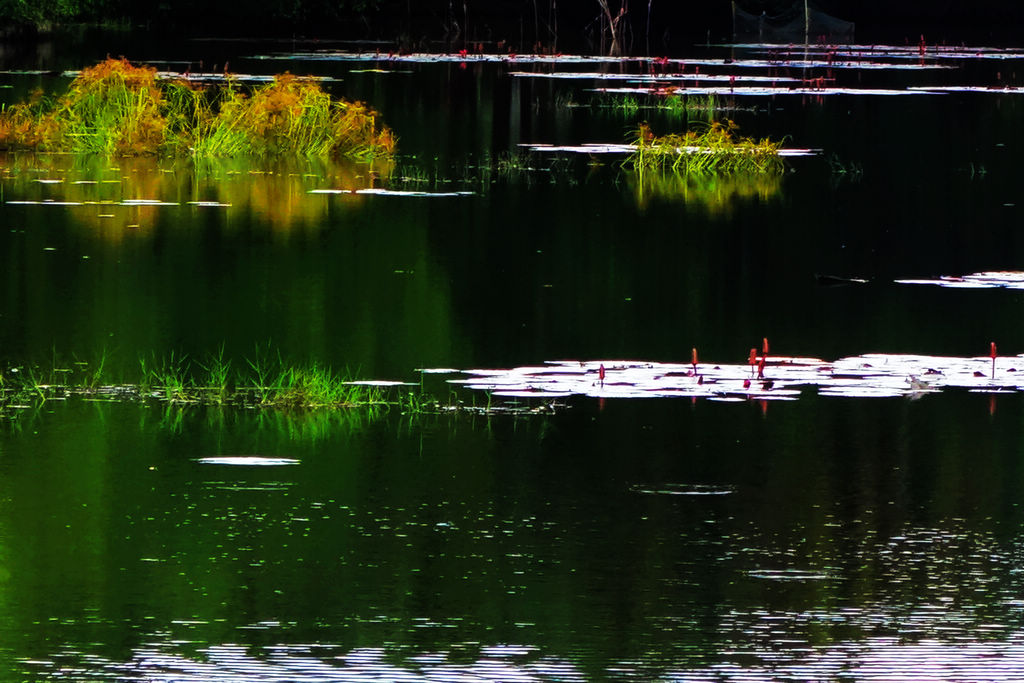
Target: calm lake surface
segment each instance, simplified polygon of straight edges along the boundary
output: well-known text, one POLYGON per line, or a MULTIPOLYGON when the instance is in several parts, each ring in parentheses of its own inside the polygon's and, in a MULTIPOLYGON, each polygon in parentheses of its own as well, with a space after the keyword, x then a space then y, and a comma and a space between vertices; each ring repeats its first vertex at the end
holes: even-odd
MULTIPOLYGON (((29 405, 0 422, 0 680, 235 681, 1004 680, 1024 677, 1024 397, 949 390, 912 399, 827 398, 808 388, 796 401, 572 399, 555 415, 509 416, 278 412, 71 400, 29 405)), ((996 341, 1003 357, 1024 352, 1024 293, 1007 289, 954 289, 896 284, 897 280, 1024 268, 1019 160, 1024 147, 1024 94, 1003 91, 906 93, 908 86, 1019 86, 1024 80, 1021 58, 926 60, 946 69, 742 67, 740 60, 765 54, 695 46, 700 72, 834 79, 837 86, 904 93, 718 95, 742 133, 819 151, 789 160, 782 177, 695 180, 640 186, 613 155, 525 153, 522 144, 622 143, 643 119, 658 133, 679 131, 683 121, 663 109, 623 107, 627 95, 591 91, 621 82, 516 76, 515 71, 648 73, 651 63, 560 64, 279 59, 308 46, 197 42, 123 50, 163 68, 299 73, 333 77, 325 88, 374 105, 400 137, 395 169, 306 161, 265 165, 18 155, 0 159, 0 354, 4 370, 103 359, 109 372, 129 376, 144 359, 179 354, 201 363, 221 348, 238 368, 260 348, 371 378, 420 382, 444 397, 450 375, 421 375, 418 369, 511 367, 564 359, 687 362, 696 346, 703 362, 739 363, 768 336, 774 353, 830 359, 871 352, 980 356, 996 341), (406 196, 316 192, 373 186, 438 195, 406 196), (865 279, 866 283, 823 287, 818 275, 865 279)), ((108 45, 6 55, 2 68, 48 73, 0 73, 0 98, 9 103, 70 80, 48 72, 80 68, 115 50, 108 45)))

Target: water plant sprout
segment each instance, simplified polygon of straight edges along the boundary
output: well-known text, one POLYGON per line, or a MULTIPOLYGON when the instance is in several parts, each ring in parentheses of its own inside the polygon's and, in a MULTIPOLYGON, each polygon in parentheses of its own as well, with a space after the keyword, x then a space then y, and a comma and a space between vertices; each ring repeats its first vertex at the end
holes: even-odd
POLYGON ((286 74, 275 76, 271 83, 249 87, 227 78, 217 86, 199 85, 185 78, 159 78, 156 68, 133 65, 125 59, 108 59, 79 72, 63 95, 55 98, 36 93, 28 101, 5 108, 0 114, 0 148, 115 155, 175 154, 208 157, 249 154, 258 157, 288 154, 319 156, 344 156, 368 161, 393 156, 396 140, 391 130, 379 122, 379 114, 362 103, 333 98, 315 81, 286 74))

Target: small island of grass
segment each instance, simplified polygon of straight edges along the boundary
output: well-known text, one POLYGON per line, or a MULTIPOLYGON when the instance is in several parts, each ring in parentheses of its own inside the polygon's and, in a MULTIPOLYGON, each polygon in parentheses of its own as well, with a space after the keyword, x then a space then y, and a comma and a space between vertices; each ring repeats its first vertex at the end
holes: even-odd
POLYGON ((740 173, 777 173, 784 169, 779 151, 783 142, 766 139, 757 140, 735 134, 736 126, 730 121, 723 122, 715 121, 708 125, 684 133, 655 136, 647 124, 641 124, 633 142, 635 150, 625 163, 639 172, 671 170, 680 173, 699 173, 717 174, 740 173))
POLYGON ((185 78, 161 78, 154 67, 133 65, 125 59, 108 59, 80 72, 63 95, 54 98, 37 93, 29 101, 7 107, 0 114, 0 149, 131 156, 156 154, 213 157, 248 155, 263 157, 285 154, 347 157, 366 161, 393 156, 396 139, 391 130, 379 122, 379 114, 362 103, 333 98, 314 80, 283 74, 264 85, 244 87, 229 76, 219 85, 199 85, 185 78))

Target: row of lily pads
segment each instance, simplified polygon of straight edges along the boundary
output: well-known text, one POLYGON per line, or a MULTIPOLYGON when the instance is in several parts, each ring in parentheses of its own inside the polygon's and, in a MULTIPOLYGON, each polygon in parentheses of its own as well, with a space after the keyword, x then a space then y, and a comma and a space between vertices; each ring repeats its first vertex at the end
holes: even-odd
POLYGON ((939 60, 1005 59, 1024 59, 1024 52, 1015 49, 983 47, 897 46, 844 44, 840 45, 789 45, 745 43, 711 46, 731 50, 744 50, 766 56, 755 58, 726 57, 680 58, 637 56, 614 57, 595 55, 493 53, 460 51, 441 53, 328 50, 303 51, 253 56, 256 60, 412 63, 499 63, 542 64, 564 66, 596 64, 654 64, 667 67, 716 65, 726 64, 741 67, 811 67, 824 66, 833 68, 932 69, 949 67, 935 62, 939 60))
MULTIPOLYGON (((627 360, 549 361, 542 365, 503 369, 477 369, 460 371, 468 377, 447 380, 451 383, 505 397, 550 399, 579 395, 601 398, 691 397, 722 401, 739 401, 751 398, 771 400, 796 400, 803 389, 816 388, 819 395, 862 398, 912 396, 952 388, 988 393, 1014 393, 1024 391, 1024 355, 997 357, 994 343, 988 356, 958 357, 874 353, 828 361, 817 358, 751 355, 748 364, 676 363, 644 362, 627 360)), ((425 372, 454 372, 446 369, 425 372)))
POLYGON ((922 44, 902 46, 870 45, 793 45, 752 44, 717 45, 712 47, 730 50, 725 57, 670 58, 666 57, 618 57, 534 54, 454 52, 442 54, 379 52, 356 52, 329 50, 261 55, 256 59, 320 62, 420 63, 494 63, 532 67, 510 71, 510 76, 523 79, 571 79, 598 82, 626 82, 630 87, 592 89, 607 94, 710 94, 743 96, 798 95, 918 95, 966 92, 1024 93, 1024 89, 1000 80, 982 84, 931 84, 903 87, 842 86, 832 72, 849 71, 938 71, 959 69, 959 62, 974 60, 1024 60, 1024 51, 990 47, 936 46, 922 44), (811 69, 822 70, 819 78, 809 78, 806 72, 811 69), (608 66, 618 66, 617 72, 611 73, 608 66), (598 70, 581 70, 589 64, 598 70))
POLYGON ((1024 289, 1024 272, 1018 271, 984 271, 961 276, 942 276, 938 278, 924 279, 904 279, 896 280, 897 283, 902 284, 934 285, 948 288, 969 289, 987 289, 991 288, 1014 289, 1024 289))

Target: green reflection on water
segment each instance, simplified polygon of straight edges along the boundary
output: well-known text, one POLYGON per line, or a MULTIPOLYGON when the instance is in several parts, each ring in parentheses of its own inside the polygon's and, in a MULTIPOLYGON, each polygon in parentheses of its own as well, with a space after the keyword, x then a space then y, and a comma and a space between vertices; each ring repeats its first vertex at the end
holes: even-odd
POLYGON ((36 359, 55 350, 94 358, 106 353, 114 367, 134 367, 141 352, 165 356, 173 351, 201 358, 223 344, 236 359, 252 353, 253 345, 270 341, 287 356, 310 358, 355 371, 396 373, 445 360, 455 345, 446 275, 432 256, 427 216, 422 204, 382 197, 309 194, 313 189, 351 189, 373 185, 372 169, 366 166, 305 162, 259 171, 234 163, 168 166, 152 158, 106 161, 76 157, 7 157, 1 179, 9 232, 0 238, 4 244, 3 349, 8 359, 36 359))
POLYGON ((653 199, 667 202, 678 201, 688 206, 704 208, 711 215, 729 217, 739 202, 782 200, 783 177, 780 173, 700 174, 653 170, 641 173, 633 172, 626 173, 627 183, 635 197, 638 206, 642 211, 653 199))
POLYGON ((540 420, 429 418, 301 423, 287 415, 75 402, 51 404, 0 436, 0 524, 6 580, 0 582, 4 642, 19 657, 48 658, 65 645, 124 662, 143 641, 188 654, 208 645, 327 641, 342 649, 383 646, 398 658, 481 643, 523 643, 598 671, 625 659, 654 669, 695 665, 734 647, 744 652, 784 636, 758 631, 763 614, 776 613, 782 634, 825 646, 888 633, 923 605, 947 599, 956 610, 910 620, 927 634, 940 625, 963 635, 982 622, 1012 629, 1013 608, 1006 605, 1021 588, 1016 565, 1024 471, 1017 463, 1019 396, 1009 396, 990 416, 986 397, 950 394, 931 402, 804 400, 770 406, 652 401, 578 405, 573 411, 540 420), (297 465, 268 467, 202 465, 199 458, 241 455, 296 459, 297 465), (714 486, 729 492, 718 496, 657 494, 676 485, 714 486))

